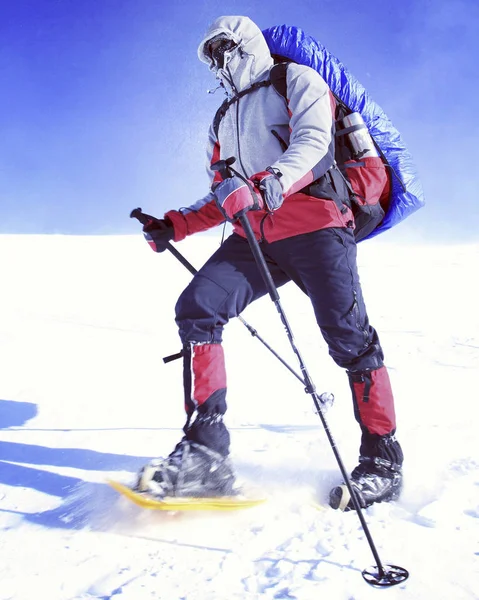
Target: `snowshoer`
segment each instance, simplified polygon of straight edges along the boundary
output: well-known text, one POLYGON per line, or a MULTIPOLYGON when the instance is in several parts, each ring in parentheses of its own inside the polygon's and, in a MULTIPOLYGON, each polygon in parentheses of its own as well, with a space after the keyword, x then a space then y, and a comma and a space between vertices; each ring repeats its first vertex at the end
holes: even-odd
MULTIPOLYGON (((395 435, 396 425, 393 394, 378 335, 368 319, 357 270, 353 215, 347 203, 337 200, 349 193, 334 171, 334 99, 322 77, 310 67, 292 63, 287 69, 287 101, 270 85, 266 85, 273 61, 262 32, 248 17, 226 16, 215 20, 198 48, 199 57, 216 76, 230 99, 237 98, 227 109, 217 127, 210 126, 207 154, 211 191, 192 206, 167 212, 163 219, 143 226, 146 239, 155 251, 163 252, 171 240, 177 242, 189 235, 212 228, 229 219, 235 231, 210 258, 179 297, 176 307, 176 319, 183 348, 185 405, 187 416, 183 437, 168 457, 153 461, 141 470, 137 488, 161 496, 212 496, 233 494, 235 478, 229 457, 230 435, 222 419, 226 410, 226 374, 222 341, 222 328, 252 302, 268 293, 237 217, 245 212, 259 242, 277 288, 292 280, 310 298, 319 327, 333 360, 347 371, 352 391, 355 417, 361 428, 359 463, 350 476, 361 507, 397 498, 401 489, 403 454, 395 435), (210 168, 217 160, 236 156, 235 169, 250 181, 248 189, 240 178, 223 179, 220 172, 210 168), (252 86, 255 92, 242 94, 252 86)), ((352 508, 343 485, 331 491, 330 504, 335 508, 352 508)), ((384 165, 378 164, 376 186, 380 195, 389 183, 384 165)))

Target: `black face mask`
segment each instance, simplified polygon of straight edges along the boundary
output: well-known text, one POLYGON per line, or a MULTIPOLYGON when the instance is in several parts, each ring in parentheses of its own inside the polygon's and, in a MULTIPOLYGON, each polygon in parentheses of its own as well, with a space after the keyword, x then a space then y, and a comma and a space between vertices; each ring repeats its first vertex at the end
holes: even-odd
POLYGON ((209 53, 211 58, 215 64, 217 68, 222 69, 224 66, 224 57, 225 53, 234 49, 238 45, 232 40, 226 38, 220 41, 222 42, 215 48, 212 51, 208 48, 209 53))

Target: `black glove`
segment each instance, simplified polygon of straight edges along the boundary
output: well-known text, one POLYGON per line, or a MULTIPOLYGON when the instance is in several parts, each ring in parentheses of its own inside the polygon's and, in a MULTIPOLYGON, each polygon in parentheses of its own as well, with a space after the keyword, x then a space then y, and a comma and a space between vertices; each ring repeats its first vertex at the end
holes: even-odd
POLYGON ((152 249, 156 252, 163 252, 166 250, 169 243, 174 237, 174 227, 169 219, 153 219, 144 225, 143 230, 144 237, 152 249))

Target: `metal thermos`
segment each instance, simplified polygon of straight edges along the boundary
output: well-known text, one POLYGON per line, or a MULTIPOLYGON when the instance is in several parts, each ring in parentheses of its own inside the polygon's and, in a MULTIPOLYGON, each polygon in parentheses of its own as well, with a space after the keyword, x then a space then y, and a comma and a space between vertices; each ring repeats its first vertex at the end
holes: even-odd
POLYGON ((345 135, 355 158, 360 159, 366 157, 377 157, 378 153, 375 147, 374 142, 360 113, 354 112, 345 117, 336 124, 337 128, 336 135, 339 136, 345 135))

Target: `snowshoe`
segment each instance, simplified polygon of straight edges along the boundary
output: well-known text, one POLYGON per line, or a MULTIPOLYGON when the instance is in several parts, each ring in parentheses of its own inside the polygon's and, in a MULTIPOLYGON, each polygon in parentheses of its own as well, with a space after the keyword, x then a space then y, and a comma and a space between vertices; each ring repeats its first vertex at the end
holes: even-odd
POLYGON ((153 460, 140 471, 135 491, 140 492, 145 492, 159 499, 170 497, 197 497, 206 498, 211 497, 230 496, 236 493, 234 489, 235 477, 229 459, 207 447, 183 438, 170 455, 166 458, 153 460))
MULTIPOLYGON (((380 458, 360 457, 359 464, 352 472, 350 482, 360 508, 366 508, 375 503, 392 501, 399 497, 402 485, 402 475, 400 466, 380 458)), ((332 489, 330 493, 329 503, 332 508, 346 511, 355 509, 347 486, 343 484, 332 489)))

